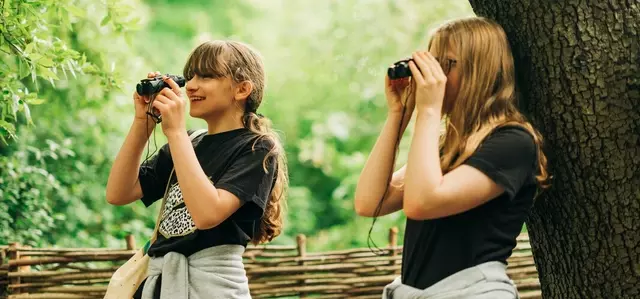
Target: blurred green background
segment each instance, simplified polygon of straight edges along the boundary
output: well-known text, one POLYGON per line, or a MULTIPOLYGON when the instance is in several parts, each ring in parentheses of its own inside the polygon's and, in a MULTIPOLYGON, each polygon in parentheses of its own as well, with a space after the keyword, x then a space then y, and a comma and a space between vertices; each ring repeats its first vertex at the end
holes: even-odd
MULTIPOLYGON (((133 119, 132 95, 136 83, 150 71, 180 74, 189 52, 202 41, 210 39, 232 39, 249 43, 262 53, 267 69, 267 85, 265 98, 259 111, 271 119, 285 142, 291 181, 285 231, 273 244, 293 244, 297 234, 307 234, 309 251, 367 246, 367 235, 373 219, 356 216, 353 207, 353 196, 358 175, 385 119, 384 76, 387 66, 415 50, 426 48, 429 31, 446 19, 474 15, 467 1, 381 0, 305 1, 284 0, 190 1, 164 0, 145 1, 103 0, 2 0, 0 4, 2 11, 0 55, 0 101, 0 240, 0 244, 19 242, 33 246, 124 247, 124 235, 134 234, 139 245, 151 235, 159 203, 147 209, 140 202, 118 208, 105 203, 105 188, 110 166, 133 119)), ((386 246, 389 227, 398 226, 402 242, 404 216, 401 212, 378 219, 372 235, 378 246, 386 246)), ((401 145, 398 166, 406 160, 411 124, 401 145)), ((203 121, 189 119, 188 128, 206 128, 203 121)), ((160 130, 154 136, 158 148, 166 142, 160 130)), ((153 134, 149 151, 155 148, 153 134)))

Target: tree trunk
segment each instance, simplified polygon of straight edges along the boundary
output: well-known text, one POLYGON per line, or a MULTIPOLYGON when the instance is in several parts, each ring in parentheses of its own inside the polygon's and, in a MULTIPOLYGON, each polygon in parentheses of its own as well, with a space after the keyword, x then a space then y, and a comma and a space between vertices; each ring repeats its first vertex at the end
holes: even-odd
POLYGON ((550 169, 553 176, 552 187, 539 198, 527 223, 544 298, 640 298, 640 38, 640 3, 636 0, 619 1, 509 0, 469 0, 475 13, 495 20, 504 27, 513 48, 519 85, 522 94, 521 107, 546 139, 545 150, 550 159, 550 169))

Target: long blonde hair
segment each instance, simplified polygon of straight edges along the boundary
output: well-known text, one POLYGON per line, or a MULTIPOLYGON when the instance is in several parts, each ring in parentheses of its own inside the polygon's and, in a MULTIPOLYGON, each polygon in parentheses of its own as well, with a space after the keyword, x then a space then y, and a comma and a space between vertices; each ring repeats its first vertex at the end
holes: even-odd
POLYGON ((516 86, 513 56, 505 33, 502 27, 494 21, 481 17, 472 17, 451 21, 442 25, 435 30, 429 42, 429 49, 433 49, 437 56, 443 56, 450 46, 457 54, 457 66, 460 76, 459 90, 453 103, 444 103, 448 110, 444 112, 446 123, 445 131, 440 140, 441 158, 441 166, 444 173, 448 172, 459 166, 472 155, 484 139, 496 129, 504 126, 513 125, 521 127, 532 135, 537 148, 538 158, 536 180, 541 188, 548 187, 547 159, 542 149, 543 139, 541 135, 516 108, 516 86))
POLYGON ((183 71, 184 77, 188 80, 196 74, 200 76, 206 75, 215 78, 230 77, 234 83, 240 83, 249 80, 253 86, 252 91, 246 100, 243 119, 244 126, 259 136, 255 141, 266 140, 271 147, 263 162, 263 166, 266 172, 269 159, 275 159, 276 165, 276 171, 274 181, 265 210, 261 219, 259 227, 251 240, 254 245, 270 241, 282 232, 283 220, 283 211, 285 207, 285 199, 288 187, 288 172, 285 152, 278 134, 271 128, 271 121, 267 118, 257 114, 257 110, 262 101, 265 87, 265 72, 263 63, 259 53, 248 45, 237 41, 228 41, 218 40, 202 43, 192 52, 183 71))

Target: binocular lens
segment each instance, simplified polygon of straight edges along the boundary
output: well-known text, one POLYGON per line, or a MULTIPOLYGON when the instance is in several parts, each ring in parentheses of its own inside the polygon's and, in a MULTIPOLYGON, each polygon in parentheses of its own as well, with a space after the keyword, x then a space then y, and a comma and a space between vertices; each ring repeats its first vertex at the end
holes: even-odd
POLYGON ((406 60, 401 60, 395 63, 390 67, 389 66, 388 71, 387 73, 390 79, 394 80, 395 79, 399 79, 409 77, 411 76, 411 71, 409 67, 409 61, 411 61, 411 59, 404 59, 406 60))

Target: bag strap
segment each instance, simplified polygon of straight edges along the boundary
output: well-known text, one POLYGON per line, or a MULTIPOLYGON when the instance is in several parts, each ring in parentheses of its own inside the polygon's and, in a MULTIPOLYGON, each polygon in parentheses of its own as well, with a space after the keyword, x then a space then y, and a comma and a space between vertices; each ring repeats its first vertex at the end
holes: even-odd
MULTIPOLYGON (((167 183, 163 197, 162 202, 156 222, 153 234, 151 239, 148 243, 149 246, 145 246, 145 253, 148 248, 151 244, 155 242, 157 238, 157 235, 161 218, 166 202, 168 188, 169 188, 173 174, 175 171, 175 167, 173 167, 169 177, 167 183)), ((189 137, 190 137, 191 142, 197 136, 202 134, 203 133, 207 132, 207 129, 200 129, 191 133, 189 137)))

